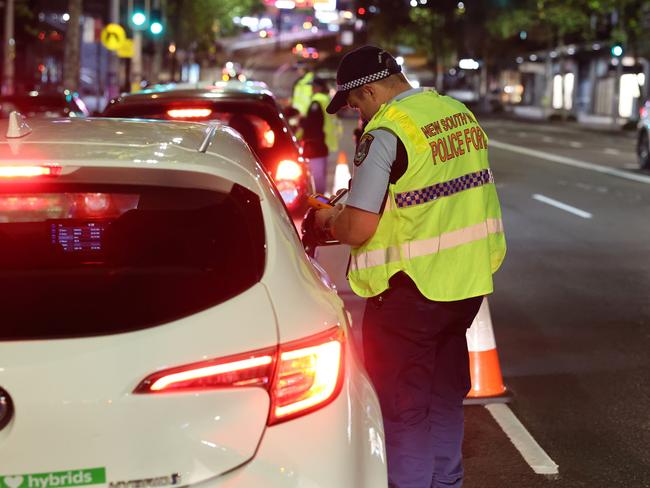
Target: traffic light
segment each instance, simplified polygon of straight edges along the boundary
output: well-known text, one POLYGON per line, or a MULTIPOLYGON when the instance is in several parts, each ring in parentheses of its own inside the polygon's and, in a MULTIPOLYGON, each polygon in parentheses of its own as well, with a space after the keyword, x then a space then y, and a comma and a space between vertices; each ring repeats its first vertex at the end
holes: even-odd
POLYGON ((161 18, 161 10, 152 10, 151 15, 151 22, 149 28, 150 32, 155 35, 159 35, 163 32, 164 28, 161 18))
POLYGON ((136 10, 138 11, 134 11, 131 17, 131 21, 133 25, 137 28, 142 28, 144 25, 147 19, 145 13, 142 11, 136 10))
POLYGON ((147 28, 149 20, 148 15, 149 13, 144 1, 140 0, 134 0, 128 2, 129 6, 128 11, 128 17, 130 26, 135 30, 143 30, 147 28))
POLYGON ((622 56, 624 51, 622 45, 618 44, 616 44, 611 47, 611 52, 612 56, 616 57, 620 57, 622 56))

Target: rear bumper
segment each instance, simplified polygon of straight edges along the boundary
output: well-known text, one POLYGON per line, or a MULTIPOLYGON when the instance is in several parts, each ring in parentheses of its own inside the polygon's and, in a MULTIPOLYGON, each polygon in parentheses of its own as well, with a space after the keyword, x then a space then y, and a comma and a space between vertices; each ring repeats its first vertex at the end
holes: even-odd
POLYGON ((336 400, 322 409, 300 418, 267 428, 256 454, 251 461, 228 473, 192 486, 198 488, 248 488, 255 486, 270 488, 295 488, 302 487, 325 488, 383 488, 387 486, 384 440, 380 409, 374 391, 354 360, 347 370, 344 388, 336 400))

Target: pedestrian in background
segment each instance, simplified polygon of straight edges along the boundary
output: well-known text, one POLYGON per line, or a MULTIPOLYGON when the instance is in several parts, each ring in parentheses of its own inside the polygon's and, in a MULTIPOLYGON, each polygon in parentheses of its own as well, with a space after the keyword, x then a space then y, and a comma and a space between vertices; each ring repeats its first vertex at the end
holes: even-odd
POLYGON ((338 150, 339 128, 338 121, 335 116, 329 114, 325 111, 331 100, 329 96, 329 89, 325 80, 318 78, 314 78, 311 85, 313 92, 306 115, 301 120, 300 126, 302 130, 303 156, 308 159, 315 183, 316 191, 320 193, 326 193, 328 158, 330 154, 334 154, 338 150))
POLYGON ((316 212, 315 226, 324 236, 352 245, 348 279, 355 294, 368 298, 362 328, 365 363, 380 400, 385 430, 389 483, 390 488, 437 488, 462 486, 463 400, 471 387, 466 332, 479 309, 483 296, 493 291, 492 276, 504 259, 506 246, 496 188, 488 162, 487 140, 471 112, 460 102, 429 89, 412 89, 392 55, 377 47, 366 46, 348 53, 338 66, 336 94, 327 110, 332 114, 347 104, 358 111, 367 123, 354 156, 354 172, 346 205, 316 212))

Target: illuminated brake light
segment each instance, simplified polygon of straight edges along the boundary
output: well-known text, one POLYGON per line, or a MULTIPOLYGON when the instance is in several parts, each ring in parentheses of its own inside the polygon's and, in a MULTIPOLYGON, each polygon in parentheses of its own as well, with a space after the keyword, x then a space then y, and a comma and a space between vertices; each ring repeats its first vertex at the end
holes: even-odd
POLYGON ((642 106, 639 111, 640 113, 640 117, 641 119, 645 119, 648 115, 648 109, 644 106, 642 106))
POLYGON ((0 166, 0 177, 5 178, 31 177, 44 176, 53 176, 61 174, 61 167, 55 166, 0 166))
POLYGON ((240 355, 186 365, 157 372, 147 377, 135 388, 134 393, 141 394, 185 392, 240 387, 261 387, 268 391, 271 398, 270 414, 267 425, 273 425, 309 413, 326 405, 335 399, 342 389, 344 364, 344 332, 337 326, 322 333, 300 340, 240 355))
POLYGON ((301 166, 297 162, 290 160, 282 160, 278 165, 276 170, 275 179, 276 181, 285 180, 295 180, 299 179, 302 175, 303 171, 301 166))
POLYGON ((272 408, 269 420, 269 425, 284 421, 309 412, 321 407, 333 400, 340 391, 342 385, 343 355, 343 334, 341 329, 337 327, 322 334, 302 341, 281 345, 277 371, 273 382, 271 394, 272 398, 272 408))
POLYGON ((263 138, 264 136, 265 147, 269 148, 274 146, 275 140, 275 134, 273 130, 269 129, 264 132, 263 138))
POLYGON ((133 393, 155 393, 212 389, 219 388, 251 386, 267 386, 271 378, 276 348, 270 348, 265 350, 209 361, 201 362, 162 371, 149 376, 139 384, 133 393))
POLYGON ((171 109, 167 111, 167 115, 172 118, 186 119, 189 118, 205 118, 209 116, 212 112, 212 110, 208 108, 190 108, 186 109, 171 109))

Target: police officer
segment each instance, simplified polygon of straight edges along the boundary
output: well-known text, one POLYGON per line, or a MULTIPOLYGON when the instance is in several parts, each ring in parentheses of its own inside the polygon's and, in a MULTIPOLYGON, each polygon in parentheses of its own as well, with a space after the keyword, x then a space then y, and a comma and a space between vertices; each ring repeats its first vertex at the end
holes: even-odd
POLYGON ((381 402, 385 430, 389 483, 392 488, 461 487, 462 479, 463 400, 470 388, 466 331, 478 311, 483 296, 493 291, 492 274, 499 268, 506 250, 500 207, 487 155, 487 140, 472 114, 462 103, 429 89, 412 89, 392 55, 377 47, 365 46, 346 54, 337 71, 337 92, 327 110, 333 114, 346 104, 358 110, 367 123, 354 158, 354 173, 346 205, 316 212, 315 227, 322 233, 352 246, 348 278, 354 293, 368 298, 362 327, 365 363, 381 402))
POLYGON ((306 115, 308 109, 311 102, 311 98, 313 93, 312 87, 312 83, 314 79, 314 73, 305 64, 298 64, 298 77, 293 86, 291 104, 299 113, 302 116, 306 115))
POLYGON ((338 150, 340 125, 336 116, 331 115, 326 112, 327 107, 331 101, 329 96, 327 82, 320 78, 314 78, 312 82, 313 93, 309 107, 306 114, 301 120, 302 133, 301 138, 304 144, 303 156, 309 159, 310 166, 317 192, 326 193, 326 187, 328 160, 328 156, 333 154, 338 150))

